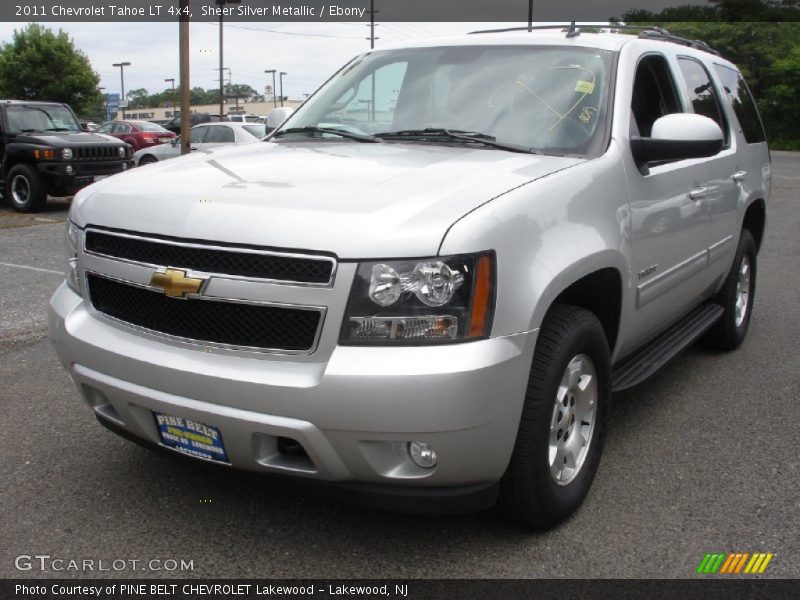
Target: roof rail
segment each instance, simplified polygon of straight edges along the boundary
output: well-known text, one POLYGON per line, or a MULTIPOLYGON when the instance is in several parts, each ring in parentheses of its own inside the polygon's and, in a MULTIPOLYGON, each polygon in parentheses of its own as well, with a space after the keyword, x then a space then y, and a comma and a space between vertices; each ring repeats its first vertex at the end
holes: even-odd
POLYGON ((555 24, 506 28, 501 29, 481 30, 469 32, 470 35, 475 34, 504 33, 508 32, 542 30, 560 30, 566 33, 568 38, 579 36, 581 27, 585 28, 607 30, 612 33, 618 31, 640 31, 638 37, 644 39, 653 39, 671 42, 719 55, 719 52, 710 47, 706 42, 699 40, 693 40, 675 35, 663 28, 649 25, 605 24, 590 23, 577 25, 574 21, 569 24, 555 24))

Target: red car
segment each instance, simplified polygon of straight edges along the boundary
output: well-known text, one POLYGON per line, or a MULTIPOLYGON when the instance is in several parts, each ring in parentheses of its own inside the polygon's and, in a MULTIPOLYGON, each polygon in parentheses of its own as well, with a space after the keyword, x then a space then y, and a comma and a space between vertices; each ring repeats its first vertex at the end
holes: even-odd
POLYGON ((99 127, 97 132, 111 135, 133 146, 134 151, 147 147, 149 147, 169 142, 176 137, 176 134, 165 129, 159 125, 148 121, 132 120, 118 121, 108 122, 99 127))

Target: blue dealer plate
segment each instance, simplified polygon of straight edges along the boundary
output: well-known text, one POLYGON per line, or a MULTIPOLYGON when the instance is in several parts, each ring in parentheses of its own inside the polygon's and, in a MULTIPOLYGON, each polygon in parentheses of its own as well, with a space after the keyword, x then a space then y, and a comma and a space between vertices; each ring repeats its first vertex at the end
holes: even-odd
POLYGON ((153 411, 161 440, 164 445, 191 456, 221 462, 229 462, 227 457, 219 428, 186 418, 168 415, 153 411))

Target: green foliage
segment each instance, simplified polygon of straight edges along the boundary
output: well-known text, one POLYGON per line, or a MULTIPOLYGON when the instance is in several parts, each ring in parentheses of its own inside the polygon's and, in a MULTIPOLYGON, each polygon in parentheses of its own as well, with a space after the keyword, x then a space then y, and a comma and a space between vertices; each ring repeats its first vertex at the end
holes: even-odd
POLYGON ((702 40, 739 67, 756 99, 772 148, 797 148, 800 143, 800 122, 794 117, 800 106, 798 95, 800 85, 800 0, 709 0, 710 6, 681 6, 665 9, 657 14, 639 10, 630 10, 621 17, 628 24, 655 24, 683 37, 702 40))
POLYGON ((32 23, 22 30, 15 31, 12 42, 3 44, 0 48, 0 97, 11 99, 52 101, 68 103, 79 114, 93 114, 102 110, 103 100, 98 88, 99 76, 93 69, 88 59, 73 43, 67 34, 60 30, 57 34, 38 24, 32 23))

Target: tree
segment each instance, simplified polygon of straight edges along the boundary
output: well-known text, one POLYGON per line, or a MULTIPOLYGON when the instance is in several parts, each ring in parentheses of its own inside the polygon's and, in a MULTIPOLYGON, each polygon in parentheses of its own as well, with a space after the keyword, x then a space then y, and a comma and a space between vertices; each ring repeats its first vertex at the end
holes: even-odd
POLYGON ((800 123, 794 117, 794 110, 797 103, 795 90, 800 82, 800 30, 798 0, 709 0, 709 6, 700 7, 689 5, 668 8, 658 13, 638 9, 626 12, 621 19, 628 24, 655 24, 685 38, 702 40, 739 67, 755 97, 771 144, 773 148, 800 148, 800 123))
POLYGON ((15 30, 12 43, 4 43, 0 49, 0 97, 25 100, 42 100, 68 103, 79 115, 96 111, 98 106, 102 106, 103 100, 98 88, 99 78, 85 54, 74 46, 73 42, 64 31, 56 33, 34 22, 22 30, 15 30))
POLYGON ((137 88, 127 92, 128 108, 135 109, 148 108, 148 91, 144 88, 137 88))

